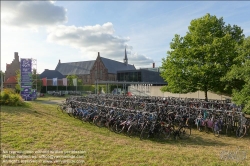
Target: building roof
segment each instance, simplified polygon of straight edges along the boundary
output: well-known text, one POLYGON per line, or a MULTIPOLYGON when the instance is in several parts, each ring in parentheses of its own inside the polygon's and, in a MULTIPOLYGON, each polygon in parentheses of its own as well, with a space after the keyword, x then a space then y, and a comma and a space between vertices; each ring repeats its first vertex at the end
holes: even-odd
POLYGON ((135 69, 134 65, 127 64, 113 60, 102 57, 100 57, 103 63, 108 70, 108 73, 115 73, 116 75, 117 71, 122 70, 135 70, 135 69))
POLYGON ((93 66, 93 65, 95 62, 95 60, 91 60, 93 61, 86 61, 76 62, 62 63, 58 63, 55 70, 57 70, 58 71, 64 75, 81 75, 90 74, 90 71, 93 66))
POLYGON ((16 84, 17 82, 17 77, 16 76, 12 76, 10 77, 3 83, 8 84, 16 84))
POLYGON ((145 82, 156 82, 164 84, 167 84, 162 77, 161 78, 160 72, 150 70, 146 69, 140 69, 140 70, 142 74, 142 81, 145 82))
POLYGON ((40 77, 40 79, 44 78, 51 79, 56 78, 60 79, 65 78, 64 75, 59 72, 60 71, 55 70, 51 70, 45 69, 46 70, 42 73, 41 73, 39 77, 40 77))
MULTIPOLYGON (((91 70, 95 62, 95 60, 91 60, 93 61, 82 61, 78 62, 60 63, 60 61, 57 65, 55 70, 59 71, 61 74, 66 75, 85 75, 90 74, 90 70, 91 70)), ((116 74, 118 70, 135 70, 135 69, 134 65, 127 64, 113 60, 102 57, 100 57, 100 58, 104 65, 108 70, 108 73, 112 73, 116 74)))

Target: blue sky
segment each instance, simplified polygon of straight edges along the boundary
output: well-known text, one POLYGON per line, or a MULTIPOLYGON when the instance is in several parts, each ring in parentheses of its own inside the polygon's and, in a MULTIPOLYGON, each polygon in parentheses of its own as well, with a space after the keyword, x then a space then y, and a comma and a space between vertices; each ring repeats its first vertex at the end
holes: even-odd
POLYGON ((124 48, 127 47, 128 53, 128 62, 135 65, 136 68, 151 67, 154 61, 157 67, 161 66, 161 60, 167 56, 166 53, 169 49, 169 45, 175 34, 185 35, 188 30, 191 20, 202 17, 207 13, 218 16, 218 18, 223 17, 226 24, 237 25, 241 27, 244 31, 245 36, 250 36, 250 2, 244 1, 173 1, 125 1, 121 2, 109 1, 102 2, 96 1, 42 1, 21 1, 1 2, 1 70, 6 71, 6 63, 11 63, 14 57, 14 52, 18 52, 20 58, 32 58, 37 59, 37 66, 39 74, 46 69, 55 69, 59 59, 63 62, 72 62, 89 60, 93 60, 97 57, 97 53, 100 52, 101 56, 119 61, 122 61, 124 57, 124 48))

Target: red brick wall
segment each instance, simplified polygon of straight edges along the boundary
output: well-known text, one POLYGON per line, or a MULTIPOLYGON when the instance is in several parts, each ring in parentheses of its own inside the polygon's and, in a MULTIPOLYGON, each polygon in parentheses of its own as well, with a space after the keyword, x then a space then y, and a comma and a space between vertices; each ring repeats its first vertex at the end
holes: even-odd
MULTIPOLYGON (((47 79, 47 86, 53 86, 53 79, 47 79)), ((62 79, 58 79, 57 82, 58 86, 63 86, 63 80, 62 79)))
POLYGON ((15 59, 13 60, 11 64, 6 64, 5 78, 5 82, 9 77, 13 76, 16 76, 16 71, 20 69, 20 63, 18 53, 15 53, 14 56, 15 59))

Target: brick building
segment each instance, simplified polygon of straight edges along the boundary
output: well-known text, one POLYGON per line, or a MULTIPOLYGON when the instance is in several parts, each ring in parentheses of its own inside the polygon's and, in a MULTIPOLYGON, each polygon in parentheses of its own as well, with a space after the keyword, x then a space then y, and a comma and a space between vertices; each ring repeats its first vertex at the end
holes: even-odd
POLYGON ((126 49, 125 48, 125 53, 124 57, 123 62, 120 62, 113 60, 107 58, 101 57, 99 51, 96 60, 88 61, 75 62, 63 63, 61 63, 60 59, 59 61, 55 69, 55 70, 60 72, 65 77, 68 75, 76 75, 82 80, 84 84, 94 84, 96 80, 97 81, 116 81, 117 79, 117 71, 122 70, 124 71, 129 70, 135 70, 135 66, 133 65, 128 64, 128 61, 126 49))
POLYGON ((4 84, 3 82, 4 87, 9 88, 15 88, 15 85, 18 83, 16 79, 16 71, 20 69, 20 62, 18 52, 15 52, 14 55, 14 59, 11 64, 6 64, 6 68, 5 75, 4 84))

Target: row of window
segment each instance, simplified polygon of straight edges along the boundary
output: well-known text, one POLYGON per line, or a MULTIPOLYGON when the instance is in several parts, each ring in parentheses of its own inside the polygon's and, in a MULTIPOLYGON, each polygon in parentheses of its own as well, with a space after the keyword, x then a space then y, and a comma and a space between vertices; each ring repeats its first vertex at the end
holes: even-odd
POLYGON ((138 82, 142 81, 141 74, 141 72, 139 71, 135 71, 137 72, 128 72, 118 73, 117 76, 117 80, 120 81, 125 81, 138 82))

